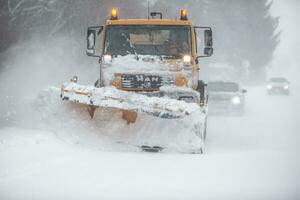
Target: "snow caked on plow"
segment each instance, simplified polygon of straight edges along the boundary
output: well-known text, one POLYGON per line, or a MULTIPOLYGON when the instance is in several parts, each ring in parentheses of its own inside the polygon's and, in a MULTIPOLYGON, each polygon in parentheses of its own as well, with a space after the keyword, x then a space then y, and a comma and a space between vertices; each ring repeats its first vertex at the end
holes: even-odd
POLYGON ((61 96, 62 100, 67 100, 88 105, 92 108, 95 107, 114 108, 132 112, 145 113, 162 118, 172 119, 175 118, 182 118, 190 115, 198 111, 199 112, 203 111, 203 108, 201 108, 195 103, 187 103, 183 101, 179 101, 174 99, 154 97, 148 97, 144 95, 131 92, 123 91, 119 90, 114 87, 107 87, 97 88, 90 86, 85 86, 74 83, 64 83, 61 89, 61 96))
MULTIPOLYGON (((111 115, 112 112, 122 114, 123 111, 135 112, 139 114, 139 119, 133 124, 126 124, 125 127, 121 125, 125 123, 121 116, 117 119, 113 119, 101 122, 99 126, 103 123, 110 123, 112 127, 119 126, 123 128, 117 131, 125 133, 120 137, 114 142, 138 146, 146 150, 153 151, 165 149, 174 150, 182 152, 199 153, 203 152, 203 136, 204 126, 200 122, 205 120, 207 111, 205 107, 201 107, 195 103, 187 103, 183 101, 179 101, 174 99, 154 97, 148 97, 144 95, 131 92, 117 90, 116 88, 112 87, 97 88, 92 86, 85 86, 70 82, 63 85, 61 89, 61 96, 62 100, 78 103, 86 106, 87 111, 91 112, 91 110, 98 108, 92 116, 96 120, 102 117, 100 115, 111 115), (124 138, 125 134, 128 138, 124 138)), ((115 135, 120 135, 120 133, 115 133, 115 135)))

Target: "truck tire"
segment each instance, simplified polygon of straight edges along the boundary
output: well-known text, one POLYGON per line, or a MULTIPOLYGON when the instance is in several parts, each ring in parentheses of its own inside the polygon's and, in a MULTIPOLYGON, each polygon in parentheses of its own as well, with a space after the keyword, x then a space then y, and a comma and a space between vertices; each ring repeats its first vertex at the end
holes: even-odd
POLYGON ((198 85, 196 90, 200 93, 200 99, 203 100, 205 99, 205 87, 208 85, 202 80, 198 80, 198 85))

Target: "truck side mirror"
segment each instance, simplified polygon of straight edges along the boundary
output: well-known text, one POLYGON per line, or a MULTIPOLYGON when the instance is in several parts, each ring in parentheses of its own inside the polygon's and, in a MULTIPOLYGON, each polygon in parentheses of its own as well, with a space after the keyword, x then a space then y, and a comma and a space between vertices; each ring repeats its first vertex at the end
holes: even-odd
POLYGON ((213 55, 213 50, 212 46, 213 46, 212 34, 212 30, 210 29, 206 30, 204 32, 204 41, 205 43, 204 54, 209 57, 213 55))
POLYGON ((205 47, 212 47, 213 45, 212 35, 212 31, 213 30, 209 29, 204 31, 204 35, 205 47))
POLYGON ((88 56, 89 54, 93 55, 95 53, 95 49, 96 35, 96 30, 94 30, 88 29, 87 36, 87 52, 88 56))
POLYGON ((95 54, 96 39, 97 35, 98 35, 102 32, 103 28, 103 26, 99 26, 101 27, 89 27, 87 31, 87 48, 86 52, 88 56, 96 57, 100 57, 96 55, 95 54))
POLYGON ((213 55, 213 48, 211 47, 206 47, 204 50, 204 54, 209 57, 213 55))
POLYGON ((213 40, 212 29, 209 27, 203 27, 195 26, 195 34, 197 38, 197 33, 196 31, 197 29, 204 30, 201 35, 200 33, 199 35, 200 37, 198 38, 202 39, 203 42, 200 41, 200 45, 202 45, 203 53, 203 55, 201 55, 197 56, 196 61, 197 64, 198 62, 198 58, 205 57, 209 57, 213 55, 213 40))

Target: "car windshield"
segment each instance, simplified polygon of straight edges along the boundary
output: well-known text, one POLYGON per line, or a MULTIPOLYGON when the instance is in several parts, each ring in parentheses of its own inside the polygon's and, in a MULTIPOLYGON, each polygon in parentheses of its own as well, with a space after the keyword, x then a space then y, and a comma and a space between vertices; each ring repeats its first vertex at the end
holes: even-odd
POLYGON ((208 91, 219 92, 237 92, 239 89, 239 85, 237 83, 225 82, 210 82, 212 83, 208 83, 208 91))
POLYGON ((104 53, 112 55, 122 55, 122 56, 130 54, 147 55, 173 57, 181 57, 187 54, 191 54, 191 41, 190 26, 173 26, 151 25, 111 25, 107 27, 105 39, 105 46, 104 53))
POLYGON ((270 81, 273 82, 280 82, 278 83, 283 82, 287 82, 287 79, 278 77, 276 78, 271 78, 270 81))

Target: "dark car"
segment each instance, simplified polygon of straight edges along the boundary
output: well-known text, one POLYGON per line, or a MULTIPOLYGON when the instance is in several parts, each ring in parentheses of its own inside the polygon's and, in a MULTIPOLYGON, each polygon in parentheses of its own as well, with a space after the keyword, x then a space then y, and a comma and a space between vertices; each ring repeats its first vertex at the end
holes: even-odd
POLYGON ((214 82, 210 82, 208 83, 209 105, 209 112, 211 113, 236 114, 242 114, 244 113, 245 105, 245 98, 244 93, 248 92, 247 91, 247 90, 241 88, 239 84, 235 82, 216 81, 214 82))
POLYGON ((290 83, 286 78, 280 77, 274 77, 270 79, 269 80, 267 83, 267 94, 271 95, 272 94, 278 94, 289 95, 290 93, 290 83))

